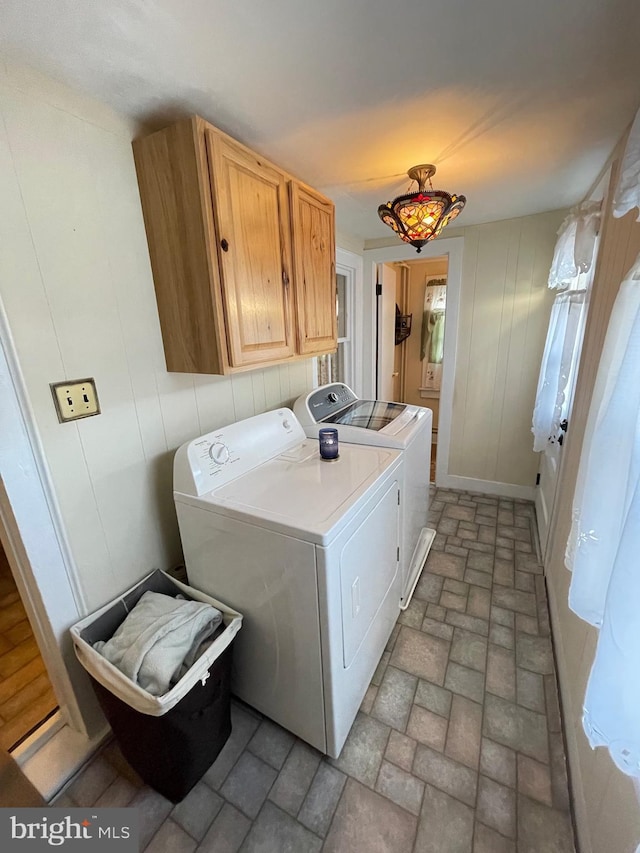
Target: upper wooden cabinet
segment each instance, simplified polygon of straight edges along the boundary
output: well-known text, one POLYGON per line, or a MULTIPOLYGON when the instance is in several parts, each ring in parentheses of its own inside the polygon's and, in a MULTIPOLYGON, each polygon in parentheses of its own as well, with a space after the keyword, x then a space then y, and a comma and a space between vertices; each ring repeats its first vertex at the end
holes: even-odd
POLYGON ((223 300, 226 312, 230 363, 235 367, 288 358, 295 354, 295 343, 292 326, 291 259, 291 240, 286 177, 249 152, 207 129, 206 138, 210 167, 212 196, 216 213, 223 300))
POLYGON ((294 258, 296 306, 298 337, 298 351, 310 355, 327 352, 336 349, 337 334, 334 205, 319 194, 292 180, 290 187, 294 258))
POLYGON ((168 371, 225 374, 336 350, 334 210, 331 202, 196 116, 134 142, 133 146, 168 371))

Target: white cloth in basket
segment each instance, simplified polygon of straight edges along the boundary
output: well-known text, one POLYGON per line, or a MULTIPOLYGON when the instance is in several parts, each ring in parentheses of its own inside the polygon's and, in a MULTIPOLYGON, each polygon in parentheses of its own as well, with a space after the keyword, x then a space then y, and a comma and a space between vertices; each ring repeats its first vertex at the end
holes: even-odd
POLYGON ((154 592, 146 591, 110 639, 95 643, 94 648, 129 678, 153 696, 162 696, 187 671, 202 650, 202 644, 211 639, 222 621, 222 613, 211 605, 195 601, 189 601, 154 592))

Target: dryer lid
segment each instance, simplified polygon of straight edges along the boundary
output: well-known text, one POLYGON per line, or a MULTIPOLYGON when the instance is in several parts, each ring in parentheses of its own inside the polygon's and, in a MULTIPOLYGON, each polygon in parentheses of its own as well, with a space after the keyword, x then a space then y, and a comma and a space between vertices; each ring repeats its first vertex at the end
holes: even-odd
POLYGON ((305 432, 291 410, 285 407, 258 415, 213 431, 184 444, 177 450, 174 460, 174 491, 187 495, 204 495, 270 459, 299 445, 305 438, 305 432))
MULTIPOLYGON (((327 544, 371 496, 375 486, 400 461, 400 452, 394 449, 345 444, 341 445, 339 459, 330 461, 322 460, 319 455, 317 441, 308 439, 295 451, 289 451, 249 471, 196 500, 199 506, 213 510, 321 544, 327 544)), ((195 504, 194 498, 186 500, 176 493, 176 499, 195 504)))
POLYGON ((415 422, 423 418, 429 410, 413 405, 389 401, 359 400, 353 391, 347 386, 341 383, 333 383, 321 387, 297 399, 294 405, 294 411, 308 435, 316 435, 318 426, 332 422, 346 428, 345 438, 352 442, 378 444, 377 438, 372 441, 357 436, 362 429, 362 436, 371 436, 375 433, 393 437, 402 435, 406 438, 406 429, 414 430, 415 422))
POLYGON ((396 419, 407 411, 407 405, 392 402, 359 400, 339 412, 324 419, 322 423, 333 423, 358 427, 371 430, 379 431, 390 425, 396 419))

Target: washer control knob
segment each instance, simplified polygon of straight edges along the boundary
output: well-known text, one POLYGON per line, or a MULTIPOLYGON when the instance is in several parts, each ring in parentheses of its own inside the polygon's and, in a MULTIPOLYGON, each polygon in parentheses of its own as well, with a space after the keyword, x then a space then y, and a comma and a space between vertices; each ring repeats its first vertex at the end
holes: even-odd
POLYGON ((338 397, 337 393, 331 391, 328 395, 328 400, 332 403, 334 403, 338 401, 338 397))
POLYGON ((214 462, 219 465, 223 465, 229 460, 229 451, 226 445, 220 442, 212 444, 209 451, 209 455, 214 462))
POLYGON ((285 419, 282 423, 284 429, 289 430, 291 429, 291 424, 289 420, 285 419))

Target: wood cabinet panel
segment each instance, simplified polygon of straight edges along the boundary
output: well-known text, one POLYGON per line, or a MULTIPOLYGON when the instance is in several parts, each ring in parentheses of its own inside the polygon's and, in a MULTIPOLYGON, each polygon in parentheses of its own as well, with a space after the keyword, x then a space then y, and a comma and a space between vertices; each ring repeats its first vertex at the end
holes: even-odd
POLYGON ((227 374, 336 350, 336 333, 334 208, 330 201, 196 116, 135 141, 133 145, 168 371, 227 374))
POLYGON ((206 134, 211 166, 211 186, 218 227, 218 245, 231 363, 235 367, 291 357, 295 352, 290 284, 291 254, 286 180, 281 173, 207 129, 206 134))
POLYGON ((290 187, 292 225, 295 265, 295 286, 298 341, 298 352, 312 354, 335 351, 337 343, 334 206, 324 198, 295 182, 291 182, 290 187))
POLYGON ((134 158, 137 172, 163 339, 167 370, 177 372, 223 373, 225 364, 220 345, 220 326, 211 284, 218 285, 216 250, 212 240, 210 205, 206 210, 209 179, 203 140, 198 132, 196 119, 189 119, 133 143, 134 158))

